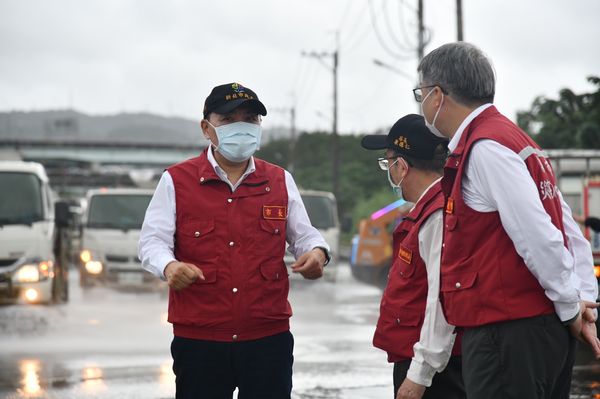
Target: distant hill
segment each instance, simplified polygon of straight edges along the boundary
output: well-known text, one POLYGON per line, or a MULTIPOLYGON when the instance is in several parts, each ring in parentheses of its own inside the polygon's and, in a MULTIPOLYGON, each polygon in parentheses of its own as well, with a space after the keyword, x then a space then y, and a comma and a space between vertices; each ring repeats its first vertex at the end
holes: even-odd
POLYGON ((0 112, 0 140, 55 142, 88 142, 141 143, 199 145, 202 141, 202 135, 199 122, 182 118, 172 117, 164 117, 145 113, 92 116, 72 110, 58 110, 56 111, 19 112, 0 112))
MULTIPOLYGON (((198 121, 177 117, 165 117, 147 113, 125 113, 113 115, 100 115, 94 116, 71 110, 51 110, 49 111, 21 112, 22 111, 0 112, 0 141, 53 142, 86 143, 102 142, 140 144, 173 144, 197 146, 206 144, 198 121)), ((290 135, 288 130, 280 128, 275 129, 266 129, 263 133, 263 144, 275 138, 283 138, 290 135)))

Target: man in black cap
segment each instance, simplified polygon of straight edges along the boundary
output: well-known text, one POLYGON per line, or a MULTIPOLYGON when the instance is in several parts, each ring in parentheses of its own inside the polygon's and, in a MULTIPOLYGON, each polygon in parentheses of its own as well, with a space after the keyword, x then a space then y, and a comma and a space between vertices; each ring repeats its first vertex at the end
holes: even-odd
POLYGON ((239 389, 239 399, 290 399, 292 385, 293 337, 289 331, 290 304, 287 299, 289 288, 288 273, 283 259, 286 244, 297 259, 291 270, 308 279, 316 279, 322 276, 324 265, 329 261, 329 248, 321 235, 311 224, 292 176, 281 168, 252 156, 261 144, 261 116, 267 115, 266 109, 253 91, 235 82, 215 87, 206 100, 201 128, 210 145, 201 155, 168 168, 163 174, 146 214, 140 237, 139 254, 143 267, 169 283, 169 321, 173 324, 174 338, 171 345, 177 398, 231 399, 235 388, 239 389))
POLYGON ((379 167, 387 172, 390 184, 399 197, 413 203, 413 207, 393 232, 393 256, 387 284, 381 302, 380 315, 373 340, 375 346, 387 352, 389 361, 394 363, 394 393, 396 398, 465 398, 461 369, 460 348, 460 339, 454 332, 454 327, 446 322, 439 300, 439 273, 442 238, 442 212, 444 200, 440 184, 447 153, 447 140, 434 136, 426 127, 422 116, 411 114, 397 120, 387 135, 369 135, 362 138, 362 147, 372 150, 385 150, 385 157, 379 159, 379 167))

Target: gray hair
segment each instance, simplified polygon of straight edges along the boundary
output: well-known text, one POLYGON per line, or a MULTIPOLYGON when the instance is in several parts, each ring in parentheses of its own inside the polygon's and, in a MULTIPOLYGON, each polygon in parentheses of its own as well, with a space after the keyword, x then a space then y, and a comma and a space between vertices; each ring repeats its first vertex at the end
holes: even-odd
POLYGON ((490 60, 479 48, 472 44, 464 42, 455 42, 446 44, 432 51, 421 60, 418 66, 422 84, 434 84, 438 85, 459 103, 470 106, 493 102, 495 93, 495 73, 490 60))

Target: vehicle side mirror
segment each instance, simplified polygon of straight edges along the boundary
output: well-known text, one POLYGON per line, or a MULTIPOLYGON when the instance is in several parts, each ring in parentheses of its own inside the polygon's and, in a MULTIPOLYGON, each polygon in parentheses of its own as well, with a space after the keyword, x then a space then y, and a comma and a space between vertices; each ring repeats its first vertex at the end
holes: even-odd
POLYGON ((72 217, 72 215, 70 212, 69 205, 67 202, 61 201, 55 202, 55 223, 57 227, 62 228, 68 228, 72 217))

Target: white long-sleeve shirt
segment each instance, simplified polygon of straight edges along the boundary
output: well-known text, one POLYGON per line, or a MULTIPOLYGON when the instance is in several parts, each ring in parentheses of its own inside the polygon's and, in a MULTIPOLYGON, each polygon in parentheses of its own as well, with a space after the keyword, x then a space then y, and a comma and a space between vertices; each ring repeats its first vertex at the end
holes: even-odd
MULTIPOLYGON (((565 247, 561 231, 552 224, 550 216, 546 212, 541 201, 538 189, 527 168, 524 159, 508 148, 492 140, 480 140, 474 144, 471 150, 462 183, 462 192, 465 203, 474 210, 481 212, 489 212, 498 211, 503 226, 529 270, 536 278, 545 291, 546 296, 553 302, 558 317, 563 321, 571 319, 579 310, 579 299, 594 301, 598 294, 598 287, 593 271, 593 262, 590 244, 583 236, 572 216, 570 209, 557 189, 563 212, 563 222, 569 249, 565 247)), ((492 104, 486 104, 474 110, 462 123, 449 143, 449 150, 454 152, 464 130, 473 119, 492 104)))
MULTIPOLYGON (((454 332, 454 326, 448 324, 445 318, 439 298, 441 245, 443 236, 443 221, 442 210, 438 210, 430 215, 428 219, 422 224, 418 235, 420 256, 424 260, 427 273, 428 289, 424 319, 420 334, 419 341, 413 346, 414 354, 407 373, 407 378, 416 383, 430 387, 435 373, 443 371, 449 361, 456 336, 454 332)), ((426 189, 419 199, 436 183, 439 179, 426 189)))
MULTIPOLYGON (((143 268, 164 280, 164 270, 168 263, 176 260, 174 254, 174 237, 176 226, 176 200, 174 186, 171 175, 166 170, 160 179, 152 199, 149 204, 141 230, 138 252, 143 268)), ((288 212, 286 234, 286 239, 289 245, 288 250, 297 258, 301 255, 317 247, 322 247, 330 251, 330 248, 317 229, 312 226, 297 187, 290 173, 285 170, 285 179, 288 196, 288 212)), ((221 180, 228 184, 234 192, 246 177, 255 171, 254 157, 250 158, 249 164, 245 172, 234 186, 228 178, 225 172, 217 163, 210 148, 207 154, 208 160, 221 180)))

